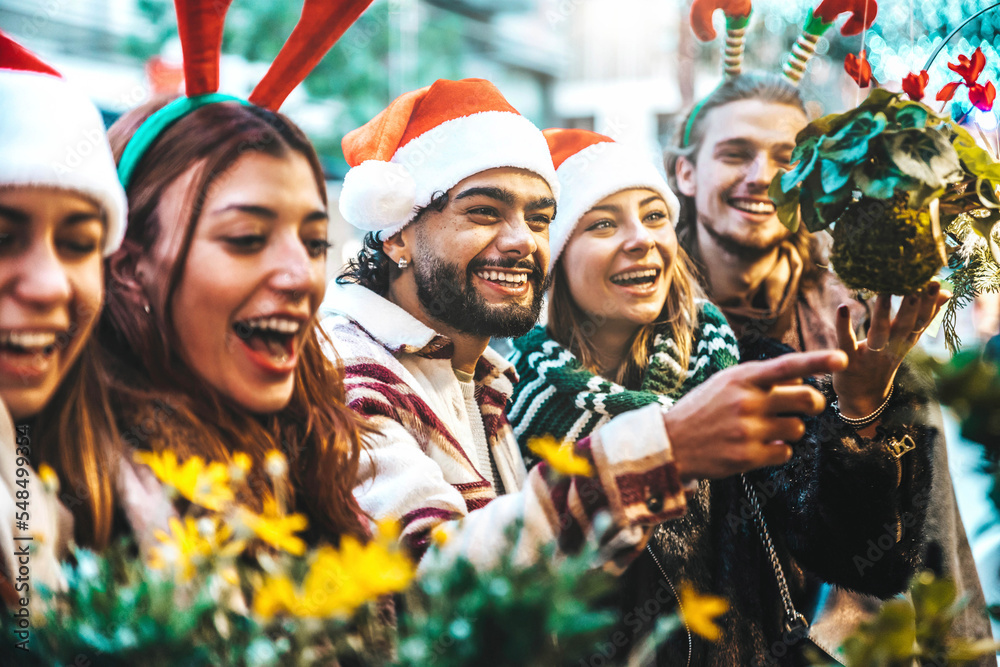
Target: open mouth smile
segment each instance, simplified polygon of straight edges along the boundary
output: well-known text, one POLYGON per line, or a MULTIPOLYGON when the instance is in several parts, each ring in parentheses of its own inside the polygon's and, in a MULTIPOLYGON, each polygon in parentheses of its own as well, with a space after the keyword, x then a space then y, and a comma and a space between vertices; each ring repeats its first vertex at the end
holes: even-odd
POLYGON ((634 270, 624 272, 611 276, 610 280, 613 284, 623 286, 647 286, 655 283, 661 272, 659 268, 650 268, 652 269, 634 270))
POLYGON ((732 207, 743 212, 760 215, 773 215, 776 211, 774 204, 768 200, 763 200, 744 198, 731 198, 726 202, 732 207))
POLYGON ((473 275, 483 281, 490 287, 503 295, 519 296, 527 294, 530 282, 531 273, 526 271, 515 271, 507 269, 481 269, 474 271, 473 275))
POLYGON ((266 316, 246 319, 234 323, 233 329, 251 360, 264 370, 276 374, 286 374, 294 370, 298 355, 297 351, 299 336, 304 324, 301 320, 286 316, 266 316))
POLYGON ((0 334, 0 373, 11 375, 25 381, 36 379, 46 374, 53 364, 60 334, 66 335, 66 332, 17 330, 2 330, 0 334))

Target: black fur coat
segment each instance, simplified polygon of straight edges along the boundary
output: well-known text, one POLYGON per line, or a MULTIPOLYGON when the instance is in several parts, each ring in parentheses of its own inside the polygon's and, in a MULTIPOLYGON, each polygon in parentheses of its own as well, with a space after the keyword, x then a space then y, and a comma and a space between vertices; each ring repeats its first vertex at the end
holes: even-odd
MULTIPOLYGON (((807 421, 807 433, 786 465, 756 471, 745 476, 755 489, 796 609, 811 621, 820 580, 883 599, 904 590, 921 557, 921 546, 931 480, 931 457, 939 432, 923 418, 928 408, 929 389, 905 367, 898 372, 896 388, 877 435, 871 439, 861 438, 830 409, 807 421)), ((656 665, 756 666, 802 664, 802 633, 788 632, 776 575, 763 544, 739 476, 722 480, 702 481, 688 505, 687 515, 656 528, 647 550, 630 566, 621 583, 622 624, 616 630, 629 646, 649 631, 658 615, 675 611, 677 600, 675 591, 684 580, 698 591, 727 597, 731 609, 718 621, 723 633, 716 643, 684 630, 674 633, 658 652, 656 665)), ((768 339, 759 339, 743 351, 744 360, 769 358, 790 350, 768 339)), ((817 383, 830 402, 834 396, 828 381, 817 383)))

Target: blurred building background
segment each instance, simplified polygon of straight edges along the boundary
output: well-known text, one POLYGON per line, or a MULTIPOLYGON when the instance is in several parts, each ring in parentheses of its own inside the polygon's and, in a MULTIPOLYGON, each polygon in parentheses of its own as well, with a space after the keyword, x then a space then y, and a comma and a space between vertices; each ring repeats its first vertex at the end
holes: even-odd
MULTIPOLYGON (((541 127, 563 126, 593 129, 646 151, 657 161, 680 116, 720 81, 721 36, 707 45, 696 41, 688 25, 689 0, 376 0, 282 107, 315 142, 329 178, 334 203, 347 166, 340 151, 340 137, 377 114, 396 95, 443 78, 484 77, 494 81, 517 109, 541 127)), ((65 76, 88 89, 110 123, 123 112, 159 94, 178 92, 181 86, 180 51, 172 0, 0 0, 0 26, 54 64, 65 76)), ((928 56, 962 20, 993 3, 988 0, 949 0, 925 4, 912 0, 882 0, 876 25, 862 36, 843 37, 834 29, 821 39, 801 88, 814 115, 841 110, 857 102, 864 94, 842 70, 845 55, 865 48, 880 84, 897 90, 902 76, 919 69, 928 56)), ((235 0, 227 16, 221 79, 223 92, 247 96, 297 22, 302 3, 288 0, 235 0)), ((806 0, 756 0, 747 44, 746 67, 779 71, 813 2, 806 0)), ((945 63, 981 45, 989 63, 984 77, 995 81, 1000 73, 993 44, 1000 29, 1000 12, 989 12, 963 29, 935 61, 928 90, 934 91, 953 78, 945 63)), ((331 232, 337 245, 331 256, 331 273, 357 249, 359 240, 346 224, 335 224, 331 232)), ((976 116, 987 132, 997 132, 994 114, 976 116)), ((717 30, 724 33, 721 12, 716 15, 717 30)))

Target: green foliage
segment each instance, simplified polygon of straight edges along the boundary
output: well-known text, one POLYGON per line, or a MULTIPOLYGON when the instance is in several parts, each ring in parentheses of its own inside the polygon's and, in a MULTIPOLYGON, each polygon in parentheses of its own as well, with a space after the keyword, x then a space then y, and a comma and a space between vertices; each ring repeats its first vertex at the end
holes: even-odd
POLYGON ((611 576, 594 568, 596 550, 586 547, 582 553, 554 560, 551 548, 536 562, 527 566, 515 565, 511 551, 503 553, 496 567, 480 572, 468 561, 436 561, 434 553, 429 554, 430 564, 405 599, 406 614, 401 617, 399 667, 421 667, 432 664, 442 667, 472 667, 484 664, 484 656, 489 656, 489 664, 498 667, 550 667, 576 665, 580 659, 594 652, 598 640, 606 636, 616 617, 615 611, 602 607, 602 602, 616 583, 611 576))
POLYGON ((956 584, 949 578, 936 578, 929 570, 916 575, 910 583, 909 596, 892 599, 884 603, 875 617, 863 623, 843 643, 843 656, 848 667, 912 667, 916 665, 947 665, 956 667, 976 662, 979 657, 993 653, 997 650, 997 644, 988 639, 974 641, 952 638, 951 631, 954 621, 965 605, 965 601, 957 598, 956 584))
POLYGON ((809 124, 798 136, 791 169, 775 177, 771 191, 783 223, 791 229, 798 228, 796 208, 801 206, 802 220, 811 232, 826 229, 835 223, 846 207, 860 195, 870 199, 889 200, 899 191, 909 192, 909 208, 922 210, 933 199, 942 198, 946 205, 941 208, 945 225, 962 212, 987 206, 999 207, 991 187, 983 187, 978 196, 974 185, 980 181, 992 186, 1000 183, 1000 166, 972 140, 968 132, 950 120, 936 115, 927 106, 877 88, 857 107, 845 113, 827 115, 809 124))
MULTIPOLYGON (((434 547, 425 558, 423 576, 401 597, 397 606, 399 633, 379 614, 386 601, 365 605, 350 619, 323 619, 278 615, 265 624, 230 597, 231 591, 212 564, 201 568, 188 583, 149 567, 136 555, 134 542, 127 538, 99 555, 83 549, 74 550, 74 563, 64 563, 68 590, 55 594, 34 592, 45 602, 44 620, 32 618, 30 652, 14 651, 16 625, 7 614, 0 619, 0 664, 39 665, 70 664, 83 655, 93 664, 116 666, 212 665, 249 667, 325 665, 338 664, 344 667, 422 667, 431 663, 445 667, 479 666, 488 655, 492 666, 570 666, 594 652, 599 639, 605 639, 618 614, 606 605, 617 580, 596 567, 597 546, 588 544, 576 555, 554 557, 554 547, 547 548, 537 562, 527 565, 516 564, 510 550, 504 553, 495 567, 479 570, 464 558, 446 559, 434 547)), ((654 640, 661 641, 681 625, 676 615, 664 617, 654 640)))
POLYGON ((997 212, 991 209, 982 209, 969 214, 961 215, 953 221, 948 230, 949 236, 962 246, 961 250, 953 253, 949 260, 949 265, 953 270, 949 278, 953 297, 945 304, 943 323, 947 348, 954 353, 960 348, 961 343, 956 330, 957 314, 960 309, 970 304, 981 294, 1000 292, 1000 267, 983 236, 990 234, 993 226, 998 219, 997 212))
POLYGON ((985 359, 980 350, 968 350, 957 353, 946 363, 929 361, 935 374, 941 403, 953 409, 960 420, 962 437, 986 446, 994 458, 1000 456, 1000 373, 996 361, 985 359))
MULTIPOLYGON (((275 660, 259 660, 254 656, 278 655, 268 642, 260 643, 261 634, 251 619, 221 610, 212 595, 211 581, 201 588, 181 591, 171 577, 149 569, 133 553, 133 546, 124 540, 99 556, 87 550, 75 549, 73 556, 75 563, 64 564, 68 591, 54 596, 42 619, 33 618, 29 652, 16 654, 17 664, 34 665, 72 664, 76 656, 85 656, 94 664, 128 667, 139 664, 152 666, 236 664, 261 665, 277 664, 275 660), (217 631, 222 625, 226 628, 225 634, 217 631)), ((2 620, 5 651, 14 643, 16 627, 5 613, 2 620)))

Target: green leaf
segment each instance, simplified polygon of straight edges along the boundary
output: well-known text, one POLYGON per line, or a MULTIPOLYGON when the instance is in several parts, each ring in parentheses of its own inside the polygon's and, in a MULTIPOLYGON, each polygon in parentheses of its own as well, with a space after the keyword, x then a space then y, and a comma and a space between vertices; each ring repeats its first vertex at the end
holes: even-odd
POLYGON ((898 110, 895 117, 895 121, 903 128, 907 129, 924 128, 930 113, 928 108, 921 104, 916 102, 911 102, 898 110))
POLYGON ((851 123, 845 126, 832 136, 823 141, 820 150, 823 158, 839 162, 856 163, 864 159, 868 152, 870 140, 881 133, 886 127, 888 122, 885 114, 880 112, 873 114, 865 112, 861 114, 851 123))
POLYGON ((776 206, 778 219, 793 233, 798 230, 799 220, 798 210, 799 208, 799 198, 796 192, 787 193, 782 189, 781 180, 782 174, 776 174, 771 183, 768 192, 769 196, 776 206))
POLYGON ((955 136, 953 137, 952 144, 965 167, 971 174, 991 181, 995 183, 1000 183, 1000 166, 987 151, 982 148, 965 128, 955 125, 951 128, 955 136))
POLYGON ((853 164, 844 164, 825 159, 821 161, 821 174, 823 191, 827 193, 834 193, 844 186, 848 181, 850 177, 853 164))
POLYGON ((901 176, 892 164, 877 164, 871 161, 855 166, 851 174, 853 181, 865 196, 877 199, 888 199, 892 197, 901 180, 901 176))
POLYGON ((813 169, 818 157, 818 152, 817 148, 822 137, 817 138, 811 138, 801 145, 802 150, 797 161, 791 169, 781 175, 781 187, 784 192, 787 192, 798 185, 809 176, 813 169))
POLYGON ((890 158, 901 172, 919 181, 935 188, 943 187, 944 185, 962 180, 964 174, 960 164, 958 154, 948 139, 941 131, 930 129, 903 131, 889 137, 886 145, 890 158))
POLYGON ((858 110, 873 112, 883 111, 900 99, 900 94, 891 92, 883 88, 874 88, 866 99, 861 102, 858 106, 858 110))

